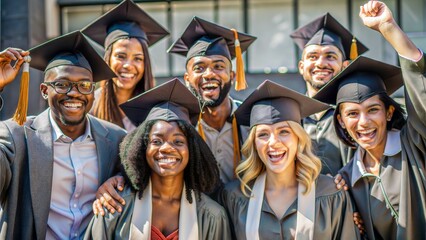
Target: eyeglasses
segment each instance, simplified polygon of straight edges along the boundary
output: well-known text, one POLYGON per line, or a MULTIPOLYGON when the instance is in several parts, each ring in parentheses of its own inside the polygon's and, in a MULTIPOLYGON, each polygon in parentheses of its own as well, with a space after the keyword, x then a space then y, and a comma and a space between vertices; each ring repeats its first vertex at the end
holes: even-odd
POLYGON ((76 87, 79 93, 86 95, 91 94, 94 90, 95 86, 95 82, 85 81, 76 82, 66 81, 55 81, 53 82, 44 82, 43 84, 53 87, 55 91, 59 94, 66 94, 70 92, 73 87, 76 87))

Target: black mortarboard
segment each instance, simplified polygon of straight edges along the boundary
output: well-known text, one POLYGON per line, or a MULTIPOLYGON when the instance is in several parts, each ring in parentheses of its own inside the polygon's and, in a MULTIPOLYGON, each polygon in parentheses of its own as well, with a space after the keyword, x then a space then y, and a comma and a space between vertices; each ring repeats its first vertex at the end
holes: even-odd
POLYGON ((82 32, 106 48, 119 39, 132 37, 137 38, 141 38, 147 41, 148 45, 152 45, 170 33, 131 0, 125 0, 91 23, 82 30, 82 32))
POLYGON ((300 123, 301 119, 314 113, 328 109, 330 106, 285 87, 273 82, 269 80, 265 80, 259 87, 254 90, 238 108, 235 112, 236 117, 238 122, 243 125, 248 125, 252 127, 259 124, 272 124, 283 121, 292 121, 300 123))
POLYGON ((165 83, 147 91, 135 97, 120 105, 128 118, 137 126, 146 120, 162 120, 167 121, 184 120, 195 125, 197 121, 200 110, 198 100, 190 91, 179 79, 175 78, 165 83))
POLYGON ((99 81, 116 77, 114 73, 105 62, 98 54, 83 34, 79 31, 74 31, 43 43, 30 49, 31 60, 30 65, 32 67, 45 72, 50 69, 58 66, 67 65, 79 66, 87 69, 93 74, 93 81, 99 81))
POLYGON ((333 45, 340 49, 344 56, 344 59, 348 60, 351 59, 351 60, 355 59, 358 55, 368 51, 368 48, 355 38, 351 32, 344 27, 334 18, 328 13, 299 28, 294 31, 290 36, 302 51, 307 45, 333 45), (352 45, 353 40, 355 41, 356 45, 352 45))
MULTIPOLYGON (((230 29, 205 20, 195 16, 182 34, 180 38, 174 42, 167 52, 179 54, 187 57, 187 60, 195 56, 210 55, 221 55, 226 57, 231 61, 235 56, 235 35, 234 31, 230 29)), ((256 37, 244 33, 238 32, 238 39, 240 43, 241 51, 242 52, 246 51, 249 46, 256 40, 256 37)))
POLYGON ((323 102, 335 105, 344 102, 350 102, 359 103, 375 95, 382 93, 387 93, 389 96, 403 85, 403 80, 401 70, 399 67, 361 56, 360 56, 335 77, 331 80, 313 97, 323 102))

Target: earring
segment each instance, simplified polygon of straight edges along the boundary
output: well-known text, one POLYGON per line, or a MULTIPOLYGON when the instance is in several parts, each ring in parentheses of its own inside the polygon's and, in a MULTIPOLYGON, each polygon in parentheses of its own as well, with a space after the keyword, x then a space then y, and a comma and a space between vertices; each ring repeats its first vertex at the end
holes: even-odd
POLYGON ((46 98, 47 100, 48 96, 47 94, 43 94, 42 96, 45 100, 46 98))

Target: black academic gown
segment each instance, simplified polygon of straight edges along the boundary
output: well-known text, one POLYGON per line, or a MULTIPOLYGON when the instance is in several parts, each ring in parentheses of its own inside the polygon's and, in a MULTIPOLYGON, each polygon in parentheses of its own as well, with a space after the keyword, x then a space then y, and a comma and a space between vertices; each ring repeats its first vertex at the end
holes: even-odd
POLYGON ((426 79, 425 54, 422 59, 416 63, 401 57, 400 61, 406 90, 405 99, 407 110, 407 123, 400 131, 400 152, 392 156, 382 156, 380 175, 383 185, 392 205, 399 212, 398 225, 391 217, 390 210, 386 207, 383 196, 380 192, 377 180, 366 177, 360 179, 352 183, 354 173, 353 168, 357 167, 355 161, 352 161, 342 169, 341 173, 348 184, 356 206, 364 221, 368 239, 426 239, 426 182, 425 178, 426 174, 425 164, 426 154, 426 79))
POLYGON ((314 151, 317 156, 321 159, 322 165, 321 174, 330 174, 334 177, 342 167, 350 160, 353 155, 353 151, 342 143, 337 136, 334 128, 333 121, 334 108, 329 108, 320 119, 315 119, 314 115, 307 117, 303 119, 303 127, 310 137, 312 141, 314 151))

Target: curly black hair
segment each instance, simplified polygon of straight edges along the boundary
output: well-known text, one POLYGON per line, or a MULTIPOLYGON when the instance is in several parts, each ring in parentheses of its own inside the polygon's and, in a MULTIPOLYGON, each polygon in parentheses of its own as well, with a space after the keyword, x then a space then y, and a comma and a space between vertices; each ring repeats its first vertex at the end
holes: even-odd
MULTIPOLYGON (((198 200, 201 197, 200 192, 209 193, 213 192, 220 184, 219 171, 215 157, 208 146, 196 131, 194 127, 185 121, 181 120, 177 120, 176 122, 184 134, 187 139, 189 155, 189 161, 184 171, 184 180, 186 187, 186 198, 191 204, 193 200, 190 191, 194 191, 198 200)), ((144 122, 134 131, 126 136, 120 146, 120 155, 123 174, 127 181, 131 183, 131 186, 134 191, 139 191, 138 197, 141 198, 144 191, 148 184, 152 171, 147 162, 146 157, 146 152, 149 139, 149 134, 152 127, 158 120, 151 120, 144 122)))
MULTIPOLYGON (((382 94, 378 94, 380 100, 384 103, 385 109, 389 109, 389 106, 394 106, 395 108, 393 115, 390 121, 388 121, 386 127, 388 131, 394 128, 401 130, 401 128, 405 125, 406 121, 406 113, 402 106, 389 96, 385 93, 380 93, 382 94)), ((333 118, 333 122, 337 136, 343 143, 352 148, 356 148, 357 144, 354 139, 350 137, 346 130, 341 127, 336 116, 340 114, 340 105, 337 105, 333 118)))

